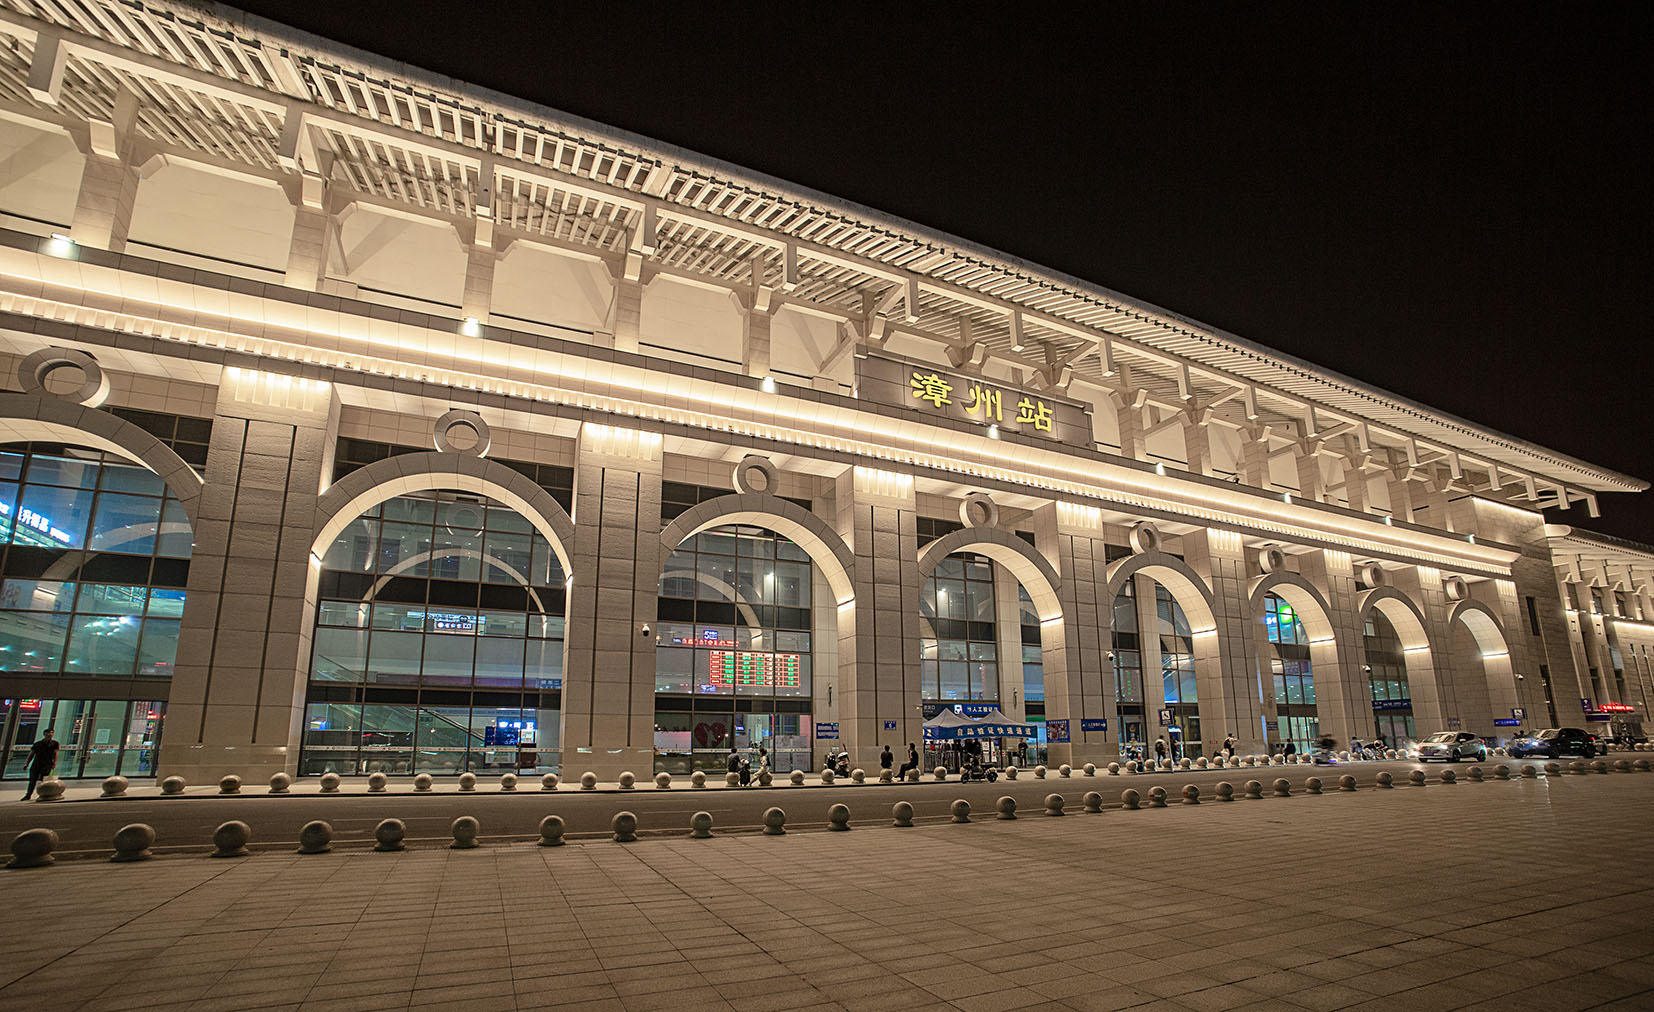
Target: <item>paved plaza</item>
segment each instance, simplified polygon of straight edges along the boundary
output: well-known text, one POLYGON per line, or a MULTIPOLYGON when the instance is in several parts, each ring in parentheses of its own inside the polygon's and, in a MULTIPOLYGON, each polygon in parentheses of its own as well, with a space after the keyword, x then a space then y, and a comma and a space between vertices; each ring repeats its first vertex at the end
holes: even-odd
POLYGON ((0 938, 0 1007, 102 1010, 359 1010, 460 1007, 473 1011, 543 1009, 1065 1009, 1226 1010, 1647 1009, 1654 1005, 1654 864, 1646 844, 1654 810, 1654 776, 1619 773, 1380 790, 1050 818, 1028 808, 1012 823, 978 812, 972 824, 644 840, 630 845, 596 840, 547 849, 526 842, 457 852, 429 844, 396 855, 347 850, 313 857, 269 852, 227 861, 183 854, 125 866, 86 860, 0 874, 11 918, 0 938))

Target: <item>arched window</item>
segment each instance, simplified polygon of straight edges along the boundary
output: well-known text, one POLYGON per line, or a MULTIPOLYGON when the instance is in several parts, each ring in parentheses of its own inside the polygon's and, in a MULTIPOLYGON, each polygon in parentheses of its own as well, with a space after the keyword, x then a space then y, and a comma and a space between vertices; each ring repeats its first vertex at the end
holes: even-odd
POLYGON ((1309 752, 1320 735, 1316 695, 1308 635, 1301 621, 1291 606, 1275 594, 1266 594, 1264 602, 1264 620, 1270 655, 1267 660, 1271 676, 1275 714, 1274 743, 1292 742, 1298 753, 1309 752))
POLYGON ((1363 642, 1372 704, 1375 732, 1383 737, 1387 748, 1400 748, 1412 741, 1415 733, 1414 720, 1403 644, 1397 631, 1387 618, 1376 609, 1368 613, 1363 630, 1363 642))

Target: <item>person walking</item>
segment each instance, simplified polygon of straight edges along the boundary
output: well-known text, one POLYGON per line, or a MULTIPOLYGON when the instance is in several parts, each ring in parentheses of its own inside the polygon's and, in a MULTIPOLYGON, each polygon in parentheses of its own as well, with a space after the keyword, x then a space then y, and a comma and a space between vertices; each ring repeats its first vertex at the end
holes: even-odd
POLYGON ((1154 749, 1156 756, 1157 764, 1166 760, 1167 754, 1167 745, 1164 737, 1158 737, 1154 744, 1154 749))
POLYGON ((894 756, 887 743, 882 748, 880 756, 880 765, 882 770, 892 770, 894 763, 894 756))
POLYGON ((42 737, 31 746, 27 765, 28 775, 27 788, 22 800, 30 799, 39 781, 49 776, 55 769, 59 751, 59 743, 54 739, 52 730, 48 727, 43 732, 42 737))
POLYGON ((1232 731, 1223 741, 1222 750, 1228 758, 1233 758, 1235 754, 1236 741, 1232 731))

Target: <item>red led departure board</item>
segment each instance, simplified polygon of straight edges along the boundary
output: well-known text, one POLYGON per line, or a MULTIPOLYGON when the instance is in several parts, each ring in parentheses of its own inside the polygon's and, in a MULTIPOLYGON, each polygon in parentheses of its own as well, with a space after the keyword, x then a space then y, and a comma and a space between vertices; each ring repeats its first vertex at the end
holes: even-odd
POLYGON ((718 686, 733 686, 749 688, 772 688, 795 689, 801 687, 800 657, 796 654, 775 654, 763 652, 712 650, 709 659, 709 670, 711 683, 718 686))

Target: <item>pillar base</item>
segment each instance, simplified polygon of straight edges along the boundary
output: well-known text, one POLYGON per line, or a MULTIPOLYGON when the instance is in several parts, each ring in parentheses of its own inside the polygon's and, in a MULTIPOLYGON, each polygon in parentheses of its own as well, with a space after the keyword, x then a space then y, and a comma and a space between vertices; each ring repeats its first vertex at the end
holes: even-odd
POLYGON ((595 774, 599 783, 616 783, 621 772, 630 772, 642 782, 654 777, 654 756, 652 748, 607 748, 582 746, 562 748, 560 759, 561 778, 564 782, 577 783, 584 773, 591 772, 595 774))
POLYGON ((248 784, 264 782, 280 771, 296 777, 298 749, 285 746, 252 745, 238 746, 190 744, 176 747, 164 747, 157 763, 156 773, 157 779, 179 775, 190 785, 216 784, 224 776, 234 774, 248 784))

